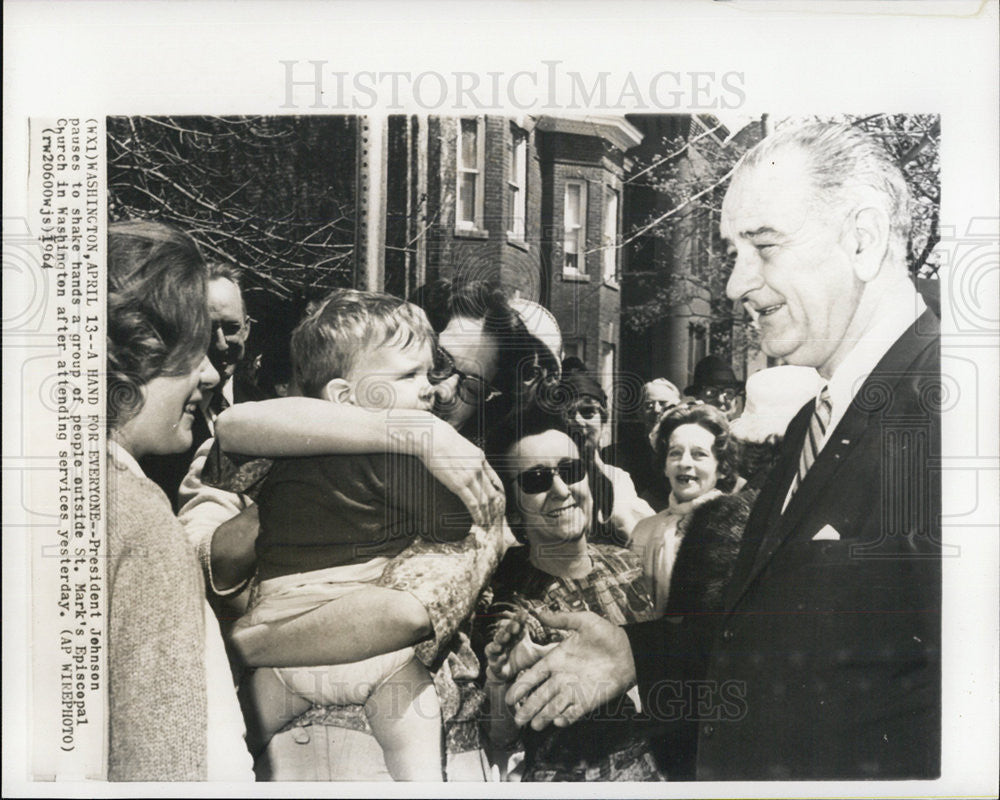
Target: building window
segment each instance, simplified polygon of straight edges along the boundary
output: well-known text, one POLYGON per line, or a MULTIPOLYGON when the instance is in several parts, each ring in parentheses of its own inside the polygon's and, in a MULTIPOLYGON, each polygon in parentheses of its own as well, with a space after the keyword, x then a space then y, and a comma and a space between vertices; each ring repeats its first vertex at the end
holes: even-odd
POLYGON ((618 279, 618 251, 619 209, 619 194, 617 190, 607 186, 605 196, 605 205, 603 223, 602 249, 603 259, 603 278, 605 282, 615 283, 618 279))
POLYGON ((688 373, 692 381, 695 367, 707 354, 708 344, 706 326, 700 323, 690 323, 688 329, 688 373))
POLYGON ((510 138, 508 144, 508 178, 507 231, 511 237, 523 241, 525 236, 527 173, 527 133, 512 125, 510 138))
POLYGON ((564 209, 564 236, 563 249, 564 257, 563 272, 575 275, 585 274, 587 185, 585 181, 568 181, 565 186, 564 209))
POLYGON ((483 210, 483 173, 484 155, 483 118, 464 118, 460 120, 457 142, 457 188, 456 227, 460 229, 481 229, 483 210))

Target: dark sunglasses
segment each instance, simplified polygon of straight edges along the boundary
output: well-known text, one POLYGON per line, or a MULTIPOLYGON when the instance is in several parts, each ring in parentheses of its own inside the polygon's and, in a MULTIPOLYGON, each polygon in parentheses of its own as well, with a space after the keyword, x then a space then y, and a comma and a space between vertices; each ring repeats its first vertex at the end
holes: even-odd
POLYGON ((446 381, 454 375, 458 376, 457 394, 467 404, 475 405, 487 403, 503 394, 480 376, 463 372, 457 368, 451 355, 444 348, 437 347, 435 355, 435 361, 433 367, 428 376, 431 383, 436 384, 446 381))
POLYGON ((586 467, 583 461, 579 459, 561 461, 556 467, 535 467, 520 473, 515 478, 516 483, 526 494, 537 494, 548 491, 553 486, 554 476, 557 472, 560 478, 567 486, 575 484, 583 480, 586 475, 586 467))
POLYGON ((740 392, 736 389, 727 387, 723 388, 713 387, 705 387, 699 392, 698 397, 706 402, 710 402, 715 399, 730 402, 739 396, 740 392))

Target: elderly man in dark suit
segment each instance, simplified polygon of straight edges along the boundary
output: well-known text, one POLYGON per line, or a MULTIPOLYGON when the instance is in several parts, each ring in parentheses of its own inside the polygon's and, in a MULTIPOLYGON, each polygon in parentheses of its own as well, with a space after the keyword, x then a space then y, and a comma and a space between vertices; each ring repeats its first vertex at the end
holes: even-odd
POLYGON ((764 352, 787 363, 816 367, 826 384, 790 423, 779 460, 754 504, 721 615, 684 617, 619 628, 591 615, 550 615, 543 621, 568 629, 568 639, 521 675, 507 696, 523 725, 569 724, 636 683, 647 715, 661 723, 667 750, 684 751, 683 742, 669 737, 697 720, 692 768, 698 780, 931 778, 940 774, 941 569, 939 447, 939 339, 937 319, 924 306, 908 276, 905 254, 909 225, 907 186, 897 167, 877 143, 855 129, 819 124, 775 133, 746 155, 734 174, 722 209, 721 228, 734 262, 727 293, 758 321, 764 352))

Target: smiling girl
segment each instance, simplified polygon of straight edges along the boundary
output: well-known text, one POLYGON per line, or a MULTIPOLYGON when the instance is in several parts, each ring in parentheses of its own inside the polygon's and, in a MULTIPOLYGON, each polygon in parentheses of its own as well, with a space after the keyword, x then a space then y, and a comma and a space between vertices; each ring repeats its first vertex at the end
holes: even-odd
POLYGON ((108 521, 109 645, 109 728, 108 777, 112 780, 251 780, 250 759, 242 738, 243 724, 217 622, 205 600, 201 569, 163 490, 146 477, 136 461, 144 455, 180 452, 190 447, 195 408, 203 393, 220 379, 206 356, 210 330, 205 284, 207 269, 195 242, 184 233, 161 223, 134 221, 109 226, 108 277, 108 521))
POLYGON ((728 422, 721 410, 709 405, 684 406, 671 410, 660 422, 655 445, 658 464, 670 485, 669 507, 655 515, 639 522, 633 531, 629 546, 642 560, 644 573, 654 598, 657 611, 662 613, 666 608, 672 570, 683 535, 678 524, 699 505, 732 490, 736 482, 736 447, 730 434, 728 422))

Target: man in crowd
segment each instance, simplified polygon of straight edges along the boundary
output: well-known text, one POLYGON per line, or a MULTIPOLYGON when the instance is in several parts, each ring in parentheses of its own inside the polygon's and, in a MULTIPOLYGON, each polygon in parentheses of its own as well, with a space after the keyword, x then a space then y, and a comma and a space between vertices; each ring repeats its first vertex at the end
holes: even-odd
POLYGON ((708 355, 696 364, 692 384, 685 389, 685 395, 689 396, 715 406, 725 413, 730 420, 736 419, 742 411, 744 384, 737 379, 730 364, 718 355, 708 355))
MULTIPOLYGON (((609 523, 611 535, 619 542, 627 541, 636 524, 641 520, 653 515, 654 511, 646 501, 640 498, 630 475, 623 469, 604 462, 599 447, 604 437, 609 415, 606 393, 595 378, 583 372, 572 372, 563 376, 559 394, 569 400, 567 422, 572 436, 581 447, 581 452, 593 453, 593 460, 607 481, 595 487, 595 502, 601 521, 609 523)), ((592 531, 592 536, 598 536, 597 531, 592 531)))
POLYGON ((220 381, 213 395, 205 404, 205 416, 209 426, 208 430, 214 434, 214 420, 223 409, 236 402, 264 399, 252 382, 237 374, 237 369, 244 358, 251 322, 247 314, 243 300, 239 273, 234 267, 219 263, 210 264, 208 287, 208 303, 213 327, 209 353, 210 359, 220 375, 220 381))
POLYGON ((638 495, 656 512, 666 508, 669 502, 670 487, 662 471, 657 465, 653 442, 656 426, 663 414, 681 402, 680 392, 674 384, 665 378, 657 378, 643 385, 641 417, 642 421, 642 433, 632 430, 632 435, 623 439, 619 446, 602 454, 607 461, 623 468, 631 477, 638 495))
POLYGON ((735 171, 722 208, 721 231, 730 244, 733 268, 726 292, 758 321, 763 351, 774 358, 818 369, 825 385, 790 423, 778 462, 765 483, 748 522, 721 615, 696 615, 619 628, 591 614, 542 614, 542 622, 569 630, 566 640, 520 676, 507 695, 519 723, 568 725, 637 683, 645 712, 670 734, 682 718, 698 719, 694 771, 698 780, 932 778, 940 774, 941 698, 941 616, 940 477, 932 465, 940 452, 940 409, 935 400, 940 383, 938 322, 912 287, 905 256, 910 223, 907 186, 897 166, 879 144, 854 128, 818 124, 777 132, 748 153, 735 171))
POLYGON ((178 490, 200 445, 214 434, 214 421, 220 412, 235 402, 264 399, 262 395, 250 381, 236 374, 237 368, 244 358, 250 323, 245 308, 241 290, 239 272, 225 263, 210 263, 207 291, 212 330, 208 356, 221 379, 213 391, 206 394, 192 426, 193 445, 183 453, 164 456, 152 456, 144 459, 142 465, 147 474, 164 490, 177 512, 178 508, 178 490))
POLYGON ((647 437, 651 437, 656 426, 663 414, 681 402, 680 392, 674 384, 664 378, 658 378, 646 383, 643 388, 643 420, 647 437))

